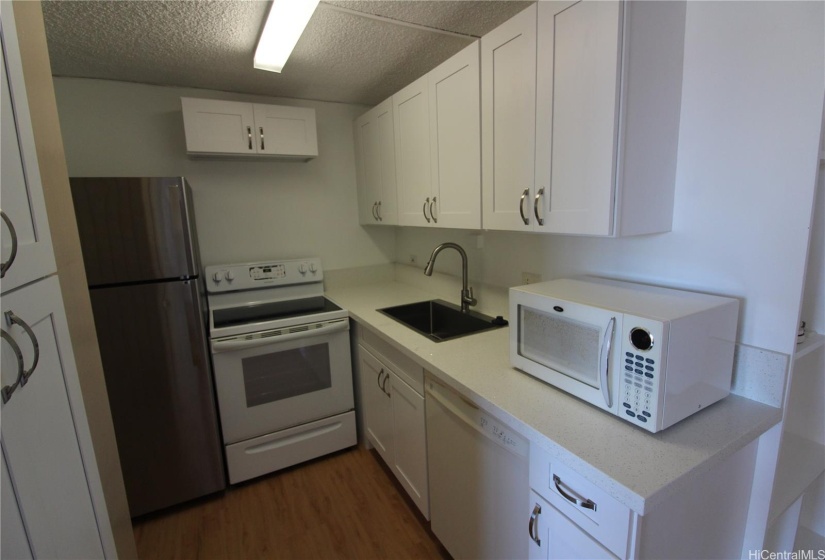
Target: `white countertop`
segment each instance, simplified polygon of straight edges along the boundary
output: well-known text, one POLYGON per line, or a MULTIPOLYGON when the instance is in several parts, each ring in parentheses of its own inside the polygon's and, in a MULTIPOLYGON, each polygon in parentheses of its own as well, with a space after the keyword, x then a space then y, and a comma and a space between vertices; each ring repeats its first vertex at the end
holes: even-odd
MULTIPOLYGON (((507 327, 439 343, 434 342, 375 310, 405 303, 438 298, 436 294, 399 282, 390 281, 354 286, 334 286, 325 295, 350 312, 352 318, 374 331, 436 376, 549 452, 552 457, 572 468, 642 516, 651 511, 669 496, 761 435, 781 420, 781 410, 736 395, 732 395, 658 434, 651 434, 585 403, 511 367, 509 361, 509 331, 507 327)), ((487 315, 507 314, 507 310, 483 309, 487 315)))

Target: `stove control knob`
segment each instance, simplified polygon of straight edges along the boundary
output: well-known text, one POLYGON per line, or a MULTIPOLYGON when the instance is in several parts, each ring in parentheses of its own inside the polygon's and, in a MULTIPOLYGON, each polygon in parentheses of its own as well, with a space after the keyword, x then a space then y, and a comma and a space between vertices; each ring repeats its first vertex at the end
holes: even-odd
POLYGON ((233 281, 235 277, 233 272, 231 270, 227 270, 224 276, 225 278, 228 282, 232 282, 233 281))
POLYGON ((215 283, 220 284, 220 283, 222 280, 222 276, 220 272, 215 272, 212 277, 215 283))
POLYGON ((298 267, 299 272, 303 275, 305 275, 307 271, 307 267, 306 263, 301 263, 298 267))
POLYGON ((315 263, 313 262, 312 261, 309 265, 309 269, 314 275, 317 271, 317 267, 315 263))

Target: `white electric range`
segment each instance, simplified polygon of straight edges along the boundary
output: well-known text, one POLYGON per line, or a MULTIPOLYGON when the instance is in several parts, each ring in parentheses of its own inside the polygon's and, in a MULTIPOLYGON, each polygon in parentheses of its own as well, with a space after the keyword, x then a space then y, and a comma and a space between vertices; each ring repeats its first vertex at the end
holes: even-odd
POLYGON ((208 291, 210 344, 230 483, 237 483, 354 445, 357 441, 354 409, 348 313, 323 297, 323 271, 319 258, 207 266, 205 277, 208 291))

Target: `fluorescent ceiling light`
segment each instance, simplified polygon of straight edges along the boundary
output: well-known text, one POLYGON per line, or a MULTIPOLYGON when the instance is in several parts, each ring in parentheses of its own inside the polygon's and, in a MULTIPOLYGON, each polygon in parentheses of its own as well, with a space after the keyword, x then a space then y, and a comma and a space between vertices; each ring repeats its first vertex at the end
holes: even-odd
POLYGON ((271 7, 254 56, 254 68, 280 73, 318 4, 320 0, 274 0, 271 7))

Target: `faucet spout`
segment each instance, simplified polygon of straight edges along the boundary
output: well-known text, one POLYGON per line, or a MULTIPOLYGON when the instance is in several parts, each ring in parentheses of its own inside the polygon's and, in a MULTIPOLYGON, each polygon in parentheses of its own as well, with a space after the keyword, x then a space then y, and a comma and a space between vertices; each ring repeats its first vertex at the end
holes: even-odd
POLYGON ((461 302, 461 312, 469 312, 469 306, 473 306, 477 304, 477 300, 473 296, 473 291, 471 287, 468 288, 468 260, 466 252, 460 245, 450 242, 444 242, 435 247, 425 268, 424 273, 428 276, 432 275, 435 261, 438 254, 443 250, 449 248, 454 249, 459 252, 462 260, 462 279, 461 302))

